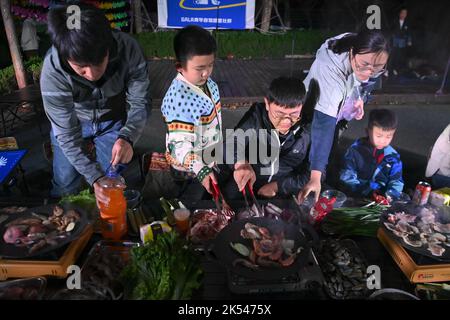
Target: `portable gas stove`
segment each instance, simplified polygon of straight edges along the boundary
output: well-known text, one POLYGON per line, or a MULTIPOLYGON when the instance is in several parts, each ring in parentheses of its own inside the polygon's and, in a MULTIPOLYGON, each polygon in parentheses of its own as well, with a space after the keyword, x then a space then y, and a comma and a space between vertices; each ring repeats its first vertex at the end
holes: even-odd
POLYGON ((64 278, 68 276, 67 271, 68 267, 74 264, 87 244, 93 233, 93 226, 89 224, 81 234, 80 237, 69 244, 50 253, 43 256, 36 257, 31 260, 23 259, 0 259, 0 282, 9 278, 20 278, 40 276, 50 276, 64 278))
POLYGON ((387 250, 408 279, 413 283, 420 283, 435 282, 450 281, 450 262, 444 262, 410 251, 399 244, 388 235, 383 228, 380 228, 377 234, 378 238, 387 250))
MULTIPOLYGON (((48 276, 60 278, 64 278, 68 276, 67 270, 70 265, 74 265, 84 249, 87 245, 93 233, 93 228, 92 224, 88 224, 81 233, 79 237, 66 245, 42 255, 27 259, 23 258, 11 259, 0 257, 0 281, 12 278, 22 278, 42 276, 48 276)), ((29 208, 38 207, 48 203, 39 198, 20 198, 16 199, 12 198, 4 202, 0 200, 0 208, 15 206, 23 206, 29 208)))
POLYGON ((311 250, 307 264, 299 271, 289 276, 275 280, 261 280, 245 278, 228 270, 227 273, 227 281, 229 289, 232 293, 239 294, 273 293, 284 292, 298 292, 312 290, 317 290, 321 288, 323 283, 323 276, 313 251, 311 250))

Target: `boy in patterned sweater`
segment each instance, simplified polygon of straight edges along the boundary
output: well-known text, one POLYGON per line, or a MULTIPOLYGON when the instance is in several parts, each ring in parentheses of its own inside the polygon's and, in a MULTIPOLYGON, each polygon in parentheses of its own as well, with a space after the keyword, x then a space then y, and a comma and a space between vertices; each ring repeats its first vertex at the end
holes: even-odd
MULTIPOLYGON (((199 26, 187 26, 178 32, 174 40, 174 46, 176 57, 176 67, 178 74, 172 82, 164 97, 161 109, 167 129, 166 138, 166 158, 171 167, 172 174, 180 184, 180 193, 188 188, 192 189, 199 181, 208 193, 213 193, 213 182, 217 183, 212 168, 215 163, 203 156, 207 150, 215 147, 222 140, 221 121, 221 109, 219 92, 217 84, 210 77, 215 59, 216 45, 215 40, 209 32, 199 26)), ((203 194, 203 187, 199 192, 195 192, 197 198, 201 198, 203 194)))

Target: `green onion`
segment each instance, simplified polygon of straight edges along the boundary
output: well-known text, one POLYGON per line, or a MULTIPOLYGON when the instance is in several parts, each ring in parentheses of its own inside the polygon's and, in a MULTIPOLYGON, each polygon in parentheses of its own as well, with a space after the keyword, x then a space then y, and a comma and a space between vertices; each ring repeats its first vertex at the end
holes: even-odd
POLYGON ((386 207, 387 206, 373 205, 359 208, 351 208, 347 207, 337 208, 330 212, 324 219, 321 225, 322 231, 328 234, 347 236, 364 236, 375 237, 379 226, 379 221, 381 214, 386 207))

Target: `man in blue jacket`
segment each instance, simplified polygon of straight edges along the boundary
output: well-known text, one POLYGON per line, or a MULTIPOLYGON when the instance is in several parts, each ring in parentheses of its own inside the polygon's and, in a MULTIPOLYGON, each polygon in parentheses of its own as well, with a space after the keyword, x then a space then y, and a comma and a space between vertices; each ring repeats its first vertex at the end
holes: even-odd
POLYGON ((127 34, 117 31, 112 31, 109 23, 102 11, 92 6, 80 5, 79 26, 69 24, 69 20, 75 18, 67 6, 56 7, 48 13, 48 29, 53 45, 49 50, 44 61, 40 82, 44 108, 51 125, 51 140, 53 151, 53 187, 50 195, 58 197, 79 192, 82 175, 91 186, 93 186, 98 200, 102 202, 108 201, 103 189, 98 182, 110 164, 127 163, 133 158, 133 145, 139 138, 147 121, 149 101, 149 80, 147 62, 137 41, 127 34), (96 160, 91 159, 83 148, 83 139, 92 139, 96 150, 96 160))
POLYGON ((402 176, 402 163, 400 159, 400 155, 390 145, 395 133, 397 126, 397 117, 393 111, 386 109, 373 109, 369 115, 369 122, 367 131, 368 137, 362 138, 355 141, 348 149, 344 157, 344 164, 340 174, 340 181, 344 190, 348 193, 354 196, 372 196, 373 192, 394 199, 399 197, 403 189, 404 184, 402 176))

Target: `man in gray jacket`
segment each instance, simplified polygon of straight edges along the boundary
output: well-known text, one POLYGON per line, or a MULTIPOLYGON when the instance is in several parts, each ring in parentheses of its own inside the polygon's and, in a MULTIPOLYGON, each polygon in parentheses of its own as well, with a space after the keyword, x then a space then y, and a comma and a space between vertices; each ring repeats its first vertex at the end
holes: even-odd
POLYGON ((147 64, 141 48, 135 40, 125 33, 111 30, 109 23, 102 11, 90 6, 80 5, 80 15, 76 16, 65 6, 51 9, 48 16, 48 29, 53 45, 46 55, 41 76, 41 89, 45 112, 51 123, 51 139, 53 151, 53 187, 50 195, 57 197, 75 193, 79 191, 82 176, 93 186, 98 200, 104 202, 109 201, 98 182, 110 164, 127 163, 131 161, 133 154, 133 143, 137 141, 143 130, 148 116, 149 96, 149 80, 147 64), (91 160, 83 149, 83 141, 88 138, 93 140, 96 151, 96 161, 91 160), (69 24, 74 19, 79 19, 79 23, 69 24))

